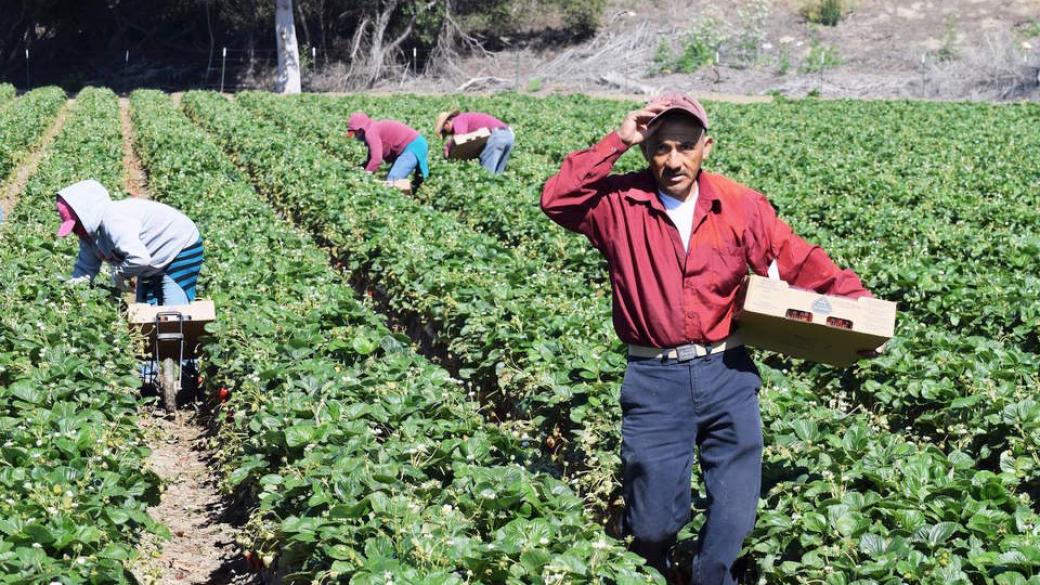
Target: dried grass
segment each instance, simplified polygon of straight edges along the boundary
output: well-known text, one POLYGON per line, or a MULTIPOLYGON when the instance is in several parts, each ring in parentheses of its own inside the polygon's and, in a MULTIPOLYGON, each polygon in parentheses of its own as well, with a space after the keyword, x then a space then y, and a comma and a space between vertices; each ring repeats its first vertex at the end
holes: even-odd
POLYGON ((1004 100, 1020 98, 1035 91, 1040 83, 1040 56, 1035 49, 1029 51, 1023 50, 1010 29, 987 34, 978 46, 963 49, 959 59, 935 66, 934 75, 939 85, 943 97, 956 96, 972 99, 991 99, 1004 100))

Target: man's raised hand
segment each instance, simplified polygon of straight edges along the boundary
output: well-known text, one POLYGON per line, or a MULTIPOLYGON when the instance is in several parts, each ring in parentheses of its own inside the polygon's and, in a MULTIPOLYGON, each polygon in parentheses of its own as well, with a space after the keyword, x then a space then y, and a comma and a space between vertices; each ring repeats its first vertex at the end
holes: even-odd
POLYGON ((623 120, 618 131, 619 138, 628 146, 633 146, 646 140, 649 134, 647 126, 652 119, 665 108, 661 105, 651 105, 642 109, 629 112, 623 120))

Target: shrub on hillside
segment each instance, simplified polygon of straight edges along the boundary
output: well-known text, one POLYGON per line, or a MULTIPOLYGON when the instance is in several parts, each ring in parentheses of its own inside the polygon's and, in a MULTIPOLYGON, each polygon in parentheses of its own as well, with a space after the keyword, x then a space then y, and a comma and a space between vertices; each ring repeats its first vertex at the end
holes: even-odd
POLYGON ((717 53, 727 40, 723 33, 721 24, 715 19, 708 17, 700 21, 696 27, 682 35, 678 42, 678 46, 673 49, 672 43, 662 40, 657 49, 654 59, 654 73, 693 73, 702 67, 713 64, 717 53))
POLYGON ((836 26, 847 14, 852 9, 847 0, 803 0, 799 12, 810 23, 828 26, 836 26))
POLYGON ((598 28, 603 12, 606 6, 606 0, 586 0, 582 1, 568 0, 561 0, 560 5, 564 27, 578 37, 582 38, 593 35, 598 28))

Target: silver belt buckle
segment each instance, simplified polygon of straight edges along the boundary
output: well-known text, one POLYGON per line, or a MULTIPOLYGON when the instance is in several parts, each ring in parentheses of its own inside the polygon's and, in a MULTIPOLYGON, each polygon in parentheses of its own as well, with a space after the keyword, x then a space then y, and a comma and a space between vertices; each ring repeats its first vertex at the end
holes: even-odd
POLYGON ((683 345, 676 348, 677 356, 677 361, 682 362, 688 361, 697 357, 696 344, 686 344, 688 345, 683 345))

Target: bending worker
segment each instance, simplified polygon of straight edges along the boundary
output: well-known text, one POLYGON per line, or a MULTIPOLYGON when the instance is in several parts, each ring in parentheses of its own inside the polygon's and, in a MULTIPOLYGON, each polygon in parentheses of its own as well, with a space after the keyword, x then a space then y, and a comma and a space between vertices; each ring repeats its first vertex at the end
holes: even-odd
POLYGON ((706 111, 695 99, 679 95, 657 97, 644 108, 627 114, 620 126, 592 147, 566 156, 560 172, 547 181, 541 199, 542 210, 557 224, 585 235, 608 261, 613 294, 613 322, 617 335, 629 345, 628 365, 621 389, 624 511, 621 520, 622 532, 633 537, 632 549, 665 575, 685 583, 692 567, 675 567, 669 556, 678 532, 690 518, 693 447, 697 446, 709 506, 692 569, 693 584, 706 585, 734 584, 733 566, 745 538, 753 528, 760 489, 762 438, 758 393, 761 383, 757 368, 732 327, 736 296, 749 268, 762 276, 775 259, 781 277, 796 287, 853 298, 870 295, 852 271, 839 269, 823 250, 802 240, 779 218, 765 196, 726 178, 700 169, 713 148, 706 111), (649 168, 624 175, 609 174, 620 155, 638 144, 649 168))
POLYGON ((413 179, 413 184, 418 185, 429 176, 428 157, 428 144, 425 138, 417 131, 398 121, 392 120, 373 120, 363 113, 355 112, 349 116, 347 137, 360 139, 367 145, 368 157, 363 165, 365 172, 374 173, 385 159, 392 164, 385 180, 390 181, 406 179, 418 169, 421 174, 413 179))
POLYGON ((57 235, 63 238, 75 232, 80 240, 79 252, 70 283, 91 283, 100 270, 101 262, 106 260, 112 267, 112 282, 118 289, 125 290, 130 277, 137 277, 136 302, 163 305, 184 305, 195 299, 197 279, 203 262, 203 244, 198 230, 193 222, 178 210, 158 202, 134 198, 112 201, 106 189, 96 180, 85 180, 57 192, 56 206, 61 222, 57 235))
MULTIPOLYGON (((512 129, 502 121, 488 114, 476 112, 460 113, 459 109, 447 112, 443 112, 438 115, 435 126, 435 133, 443 139, 459 134, 467 134, 483 128, 489 130, 491 134, 479 156, 480 164, 494 175, 501 175, 506 169, 513 145, 515 141, 515 135, 512 129)), ((452 145, 451 140, 446 140, 444 148, 444 158, 449 156, 452 145)))

